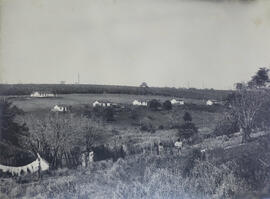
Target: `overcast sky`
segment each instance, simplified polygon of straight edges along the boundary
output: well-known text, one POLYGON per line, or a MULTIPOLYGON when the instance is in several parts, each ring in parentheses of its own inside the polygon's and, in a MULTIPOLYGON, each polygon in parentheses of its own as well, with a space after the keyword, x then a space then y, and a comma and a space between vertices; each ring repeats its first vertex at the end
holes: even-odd
POLYGON ((260 67, 270 67, 270 0, 256 0, 249 3, 241 3, 235 0, 228 1, 186 0, 22 0, 1 0, 0 33, 0 81, 7 83, 58 83, 62 80, 72 84, 76 79, 79 72, 81 83, 122 85, 138 85, 145 80, 150 86, 189 87, 226 89, 231 88, 235 82, 248 80, 256 71, 260 67))

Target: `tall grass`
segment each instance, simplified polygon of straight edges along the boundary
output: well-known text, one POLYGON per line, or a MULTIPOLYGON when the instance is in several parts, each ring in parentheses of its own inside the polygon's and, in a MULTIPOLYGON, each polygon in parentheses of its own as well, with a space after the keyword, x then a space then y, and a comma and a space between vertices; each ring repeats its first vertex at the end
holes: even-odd
POLYGON ((177 199, 197 199, 220 198, 231 198, 237 192, 244 192, 247 188, 244 183, 233 174, 230 169, 225 169, 225 165, 216 166, 204 161, 195 161, 195 165, 191 169, 191 174, 187 177, 183 177, 183 167, 187 164, 185 160, 176 156, 171 157, 161 156, 134 156, 125 160, 120 159, 116 162, 108 161, 95 162, 90 168, 84 169, 80 168, 76 170, 60 170, 50 174, 50 176, 44 176, 42 180, 25 184, 20 184, 13 180, 7 180, 1 188, 2 195, 12 198, 20 197, 25 198, 104 198, 135 199, 139 198, 152 199, 177 199), (9 189, 5 189, 2 187, 9 187, 9 189))

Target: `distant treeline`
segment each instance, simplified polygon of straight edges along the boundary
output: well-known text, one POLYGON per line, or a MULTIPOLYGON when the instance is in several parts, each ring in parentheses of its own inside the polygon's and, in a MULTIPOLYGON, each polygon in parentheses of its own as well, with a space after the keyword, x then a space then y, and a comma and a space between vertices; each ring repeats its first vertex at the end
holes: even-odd
POLYGON ((181 88, 157 87, 145 87, 125 86, 103 85, 77 84, 0 84, 0 95, 30 95, 33 91, 48 92, 58 94, 88 94, 92 93, 97 94, 107 93, 112 94, 123 94, 146 95, 154 95, 171 96, 187 98, 198 99, 212 99, 221 100, 226 98, 228 94, 232 92, 227 90, 200 89, 191 88, 189 89, 181 88))

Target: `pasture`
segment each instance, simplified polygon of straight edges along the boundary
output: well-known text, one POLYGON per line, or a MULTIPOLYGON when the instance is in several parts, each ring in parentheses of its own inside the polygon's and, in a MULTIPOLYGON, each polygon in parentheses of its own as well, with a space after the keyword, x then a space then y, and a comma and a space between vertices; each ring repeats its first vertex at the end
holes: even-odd
POLYGON ((137 144, 143 141, 155 139, 160 141, 165 140, 175 140, 177 136, 177 132, 176 127, 184 123, 182 118, 185 112, 187 111, 191 113, 193 121, 198 128, 200 133, 205 134, 210 134, 213 130, 218 122, 222 119, 222 110, 210 111, 214 108, 205 106, 205 100, 183 98, 185 102, 186 106, 173 106, 172 110, 151 111, 144 107, 136 107, 132 105, 133 100, 138 99, 136 100, 146 101, 156 99, 162 103, 167 100, 170 100, 174 97, 150 95, 138 95, 116 94, 63 94, 53 98, 33 98, 26 96, 22 96, 10 97, 9 100, 15 105, 26 113, 26 115, 32 115, 36 117, 43 117, 43 115, 49 113, 53 106, 57 104, 63 104, 67 106, 72 106, 71 113, 82 114, 86 110, 93 111, 92 103, 96 100, 107 100, 113 103, 123 105, 128 108, 117 112, 116 111, 114 116, 115 120, 114 122, 108 122, 104 121, 103 132, 108 141, 121 137, 124 143, 130 140, 137 140, 137 144), (146 123, 146 125, 150 124, 152 128, 157 132, 153 134, 149 132, 140 130, 140 126, 146 123), (205 110, 197 110, 192 108, 195 103, 195 105, 203 106, 205 110), (116 136, 111 131, 118 132, 116 136))
MULTIPOLYGON (((29 96, 20 96, 6 97, 15 105, 26 112, 32 112, 43 109, 43 110, 50 109, 56 104, 61 104, 70 105, 76 107, 80 107, 86 105, 92 106, 92 103, 97 100, 107 100, 113 103, 123 104, 127 105, 131 105, 135 99, 140 100, 146 100, 157 99, 163 102, 166 100, 170 100, 174 97, 167 96, 147 95, 140 95, 118 94, 61 94, 54 98, 33 98, 29 96)), ((195 99, 183 98, 186 103, 205 104, 205 100, 199 99, 195 99)))

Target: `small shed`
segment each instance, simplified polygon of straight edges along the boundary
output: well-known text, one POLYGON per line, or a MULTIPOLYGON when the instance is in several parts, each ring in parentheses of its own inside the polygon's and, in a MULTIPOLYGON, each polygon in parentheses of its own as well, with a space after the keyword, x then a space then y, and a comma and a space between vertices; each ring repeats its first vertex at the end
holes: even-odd
POLYGON ((206 105, 210 106, 214 104, 215 103, 211 100, 207 100, 206 103, 206 105))
POLYGON ((180 99, 172 99, 171 102, 172 105, 184 105, 184 100, 180 99))
POLYGON ((210 99, 206 101, 206 105, 210 106, 213 105, 222 105, 222 102, 215 100, 210 100, 210 99))
POLYGON ((143 101, 135 100, 131 103, 135 106, 147 106, 147 101, 143 101))
POLYGON ((113 104, 111 102, 103 100, 97 100, 93 103, 93 107, 101 106, 104 107, 109 107, 113 104))
POLYGON ((67 112, 69 110, 67 106, 63 105, 55 105, 52 109, 51 111, 56 112, 67 112))

